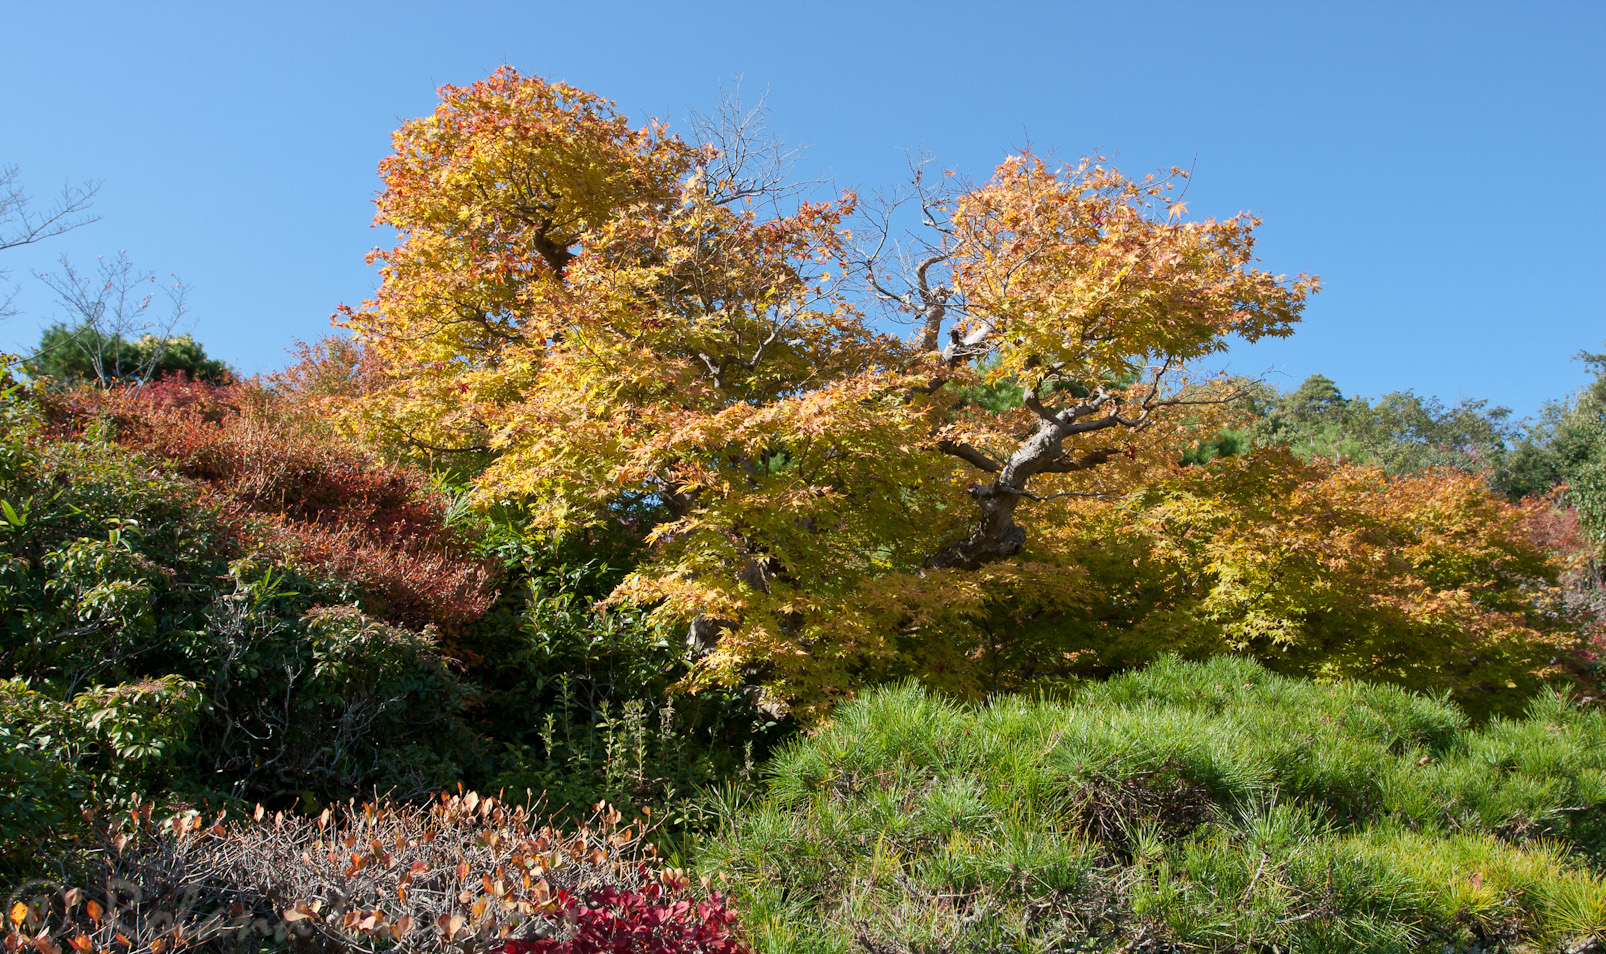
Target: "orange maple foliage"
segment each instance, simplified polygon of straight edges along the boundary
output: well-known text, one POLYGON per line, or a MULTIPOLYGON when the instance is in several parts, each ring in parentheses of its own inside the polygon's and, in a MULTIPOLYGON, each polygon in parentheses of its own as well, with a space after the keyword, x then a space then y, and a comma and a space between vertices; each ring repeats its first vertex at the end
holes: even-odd
POLYGON ((1121 669, 1170 651, 1200 656, 1229 652, 1251 654, 1278 671, 1309 676, 1384 681, 1433 692, 1451 691, 1472 712, 1521 709, 1524 697, 1547 678, 1565 676, 1581 647, 1578 624, 1564 605, 1558 583, 1564 564, 1531 529, 1546 505, 1542 500, 1512 504, 1490 493, 1480 477, 1448 468, 1389 479, 1378 467, 1300 461, 1281 448, 1265 448, 1248 457, 1220 460, 1208 467, 1173 469, 1116 501, 1083 502, 1065 524, 1072 538, 1062 545, 1079 556, 1089 598, 1070 619, 1048 627, 1056 644, 1041 657, 1067 674, 1121 669))
MULTIPOLYGON (((635 129, 603 99, 504 68, 480 84, 443 88, 437 110, 397 131, 377 220, 400 231, 400 245, 384 253, 377 298, 341 315, 374 363, 349 424, 395 446, 477 465, 480 500, 528 504, 533 521, 554 533, 649 514, 650 555, 612 597, 651 604, 662 617, 690 623, 693 640, 707 651, 693 680, 760 681, 776 699, 819 704, 867 679, 914 667, 977 685, 976 621, 1004 615, 1070 619, 1111 598, 1085 551, 1113 506, 1171 471, 1181 449, 1227 419, 1230 385, 1193 370, 1231 340, 1288 335, 1317 280, 1272 275, 1254 265, 1254 217, 1188 220, 1169 179, 1134 180, 1093 161, 1061 167, 1033 155, 1010 156, 984 185, 928 198, 934 237, 903 285, 851 235, 856 196, 783 208, 732 184, 714 149, 681 142, 658 123, 635 129), (867 315, 875 299, 894 302, 918 327, 907 341, 880 331, 867 315)), ((1485 623, 1486 604, 1441 593, 1412 600, 1390 574, 1408 555, 1379 548, 1366 592, 1406 616, 1485 623)), ((1250 600, 1239 623, 1218 622, 1221 645, 1247 647, 1285 632, 1250 600)), ((1315 478, 1290 470, 1274 485, 1305 486, 1315 478)), ((1224 590, 1206 614, 1234 612, 1224 590)), ((1342 477, 1312 485, 1342 497, 1342 477)), ((1250 531, 1220 523, 1223 540, 1250 531)), ((1138 562, 1183 558, 1156 550, 1138 562)))

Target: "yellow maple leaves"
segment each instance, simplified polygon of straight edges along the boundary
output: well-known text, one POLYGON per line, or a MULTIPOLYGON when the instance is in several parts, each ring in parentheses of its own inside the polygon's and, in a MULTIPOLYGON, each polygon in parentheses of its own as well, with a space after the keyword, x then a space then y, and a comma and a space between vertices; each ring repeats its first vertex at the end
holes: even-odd
POLYGON ((1512 566, 1515 543, 1492 544, 1491 515, 1465 495, 1409 491, 1410 507, 1461 501, 1439 532, 1378 544, 1364 527, 1399 527, 1405 519, 1353 472, 1318 478, 1285 463, 1252 471, 1271 504, 1211 494, 1244 478, 1235 463, 1174 481, 1179 451, 1229 419, 1230 386, 1190 369, 1230 340, 1289 334, 1317 280, 1273 275, 1255 267, 1253 216, 1191 222, 1163 179, 1132 180, 1093 162, 1058 168, 1031 154, 1008 157, 984 185, 941 198, 948 219, 917 276, 923 296, 878 293, 916 311, 924 332, 904 342, 873 325, 850 277, 878 265, 856 258, 849 223, 858 199, 764 207, 728 200, 707 173, 714 154, 652 123, 636 129, 600 97, 504 69, 472 87, 445 87, 435 114, 403 125, 383 171, 379 218, 402 236, 381 261, 378 296, 343 319, 362 339, 380 383, 357 402, 353 422, 396 445, 476 473, 480 499, 526 502, 535 521, 557 532, 649 514, 647 558, 615 594, 682 622, 702 618, 723 634, 695 678, 734 681, 758 671, 774 693, 809 706, 890 671, 917 671, 972 691, 1054 669, 1030 658, 1118 658, 1109 633, 1170 619, 1176 646, 1302 646, 1316 614, 1360 593, 1374 612, 1489 626, 1488 638, 1527 631, 1492 621, 1493 599, 1451 564, 1512 566), (1323 524, 1311 514, 1363 513, 1373 522, 1323 524), (1012 675, 998 675, 999 647, 1013 640, 1012 675), (1437 594, 1407 606, 1413 585, 1437 594))
POLYGON ((1029 153, 1008 158, 987 184, 958 198, 953 214, 955 285, 967 295, 974 322, 994 324, 991 376, 1032 384, 1068 370, 1086 379, 1120 378, 1143 373, 1151 364, 1167 361, 1179 364, 1224 350, 1230 334, 1249 340, 1290 334, 1306 299, 1319 287, 1316 279, 1301 275, 1291 282, 1253 267, 1253 231, 1259 220, 1246 214, 1225 220, 1179 221, 1184 205, 1168 197, 1169 184, 1140 183, 1089 161, 1060 169, 1029 153))

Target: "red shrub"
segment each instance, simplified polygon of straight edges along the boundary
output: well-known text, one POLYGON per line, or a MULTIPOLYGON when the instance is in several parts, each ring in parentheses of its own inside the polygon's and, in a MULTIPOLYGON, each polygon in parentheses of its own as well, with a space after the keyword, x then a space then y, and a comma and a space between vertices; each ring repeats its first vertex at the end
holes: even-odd
POLYGON ((1575 509, 1560 502, 1565 495, 1567 485, 1561 485, 1543 498, 1527 500, 1523 528, 1537 544, 1560 556, 1565 568, 1560 580, 1559 598, 1553 602, 1552 612, 1569 616, 1578 621, 1585 634, 1585 646, 1578 654, 1580 664, 1597 670, 1597 678, 1606 673, 1599 672, 1606 657, 1606 570, 1600 563, 1598 547, 1590 540, 1575 509))
POLYGON ((473 620, 485 611, 495 595, 489 590, 490 570, 449 542, 443 546, 412 540, 376 541, 370 528, 341 524, 298 523, 277 526, 280 545, 303 564, 319 567, 332 575, 362 583, 371 615, 389 620, 422 624, 432 622, 449 624, 473 620))
POLYGON ((503 954, 734 954, 750 950, 734 933, 737 918, 717 892, 703 902, 690 900, 656 882, 648 882, 636 891, 606 887, 589 894, 586 905, 571 906, 572 934, 567 940, 529 939, 508 941, 502 948, 503 954))
POLYGON ((1546 549, 1562 555, 1569 563, 1576 564, 1587 558, 1593 548, 1586 536, 1576 510, 1559 502, 1565 485, 1542 498, 1530 498, 1524 501, 1523 525, 1530 538, 1546 549))
POLYGON ((362 449, 319 430, 280 408, 271 394, 253 385, 215 385, 169 378, 138 389, 81 389, 55 399, 54 415, 59 425, 78 430, 94 419, 111 421, 118 443, 167 461, 174 470, 198 481, 220 498, 231 516, 264 518, 239 524, 258 526, 256 544, 306 565, 355 582, 362 588, 374 615, 402 624, 455 623, 478 617, 492 600, 488 564, 475 558, 469 536, 447 522, 448 500, 431 488, 422 472, 384 463, 362 449))
POLYGON ((370 392, 379 375, 376 356, 361 342, 353 338, 341 336, 328 336, 312 343, 298 340, 292 350, 296 359, 286 368, 271 375, 269 379, 277 391, 297 403, 315 404, 330 400, 341 400, 370 392))

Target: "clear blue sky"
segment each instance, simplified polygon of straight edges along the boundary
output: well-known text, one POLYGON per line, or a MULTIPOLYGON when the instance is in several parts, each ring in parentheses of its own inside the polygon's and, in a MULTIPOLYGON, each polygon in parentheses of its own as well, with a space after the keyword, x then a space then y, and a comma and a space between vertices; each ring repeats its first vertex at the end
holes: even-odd
POLYGON ((1230 367, 1290 385, 1321 371, 1353 395, 1411 388, 1424 395, 1483 397, 1526 414, 1584 382, 1574 352, 1600 349, 1606 323, 1599 287, 1606 275, 1606 98, 1606 3, 999 3, 324 3, 313 4, 0 2, 0 164, 17 164, 40 202, 65 182, 101 178, 100 222, 49 244, 0 254, 0 262, 23 287, 24 314, 0 326, 0 351, 25 348, 52 314, 48 291, 27 276, 66 252, 82 265, 123 248, 139 264, 193 285, 194 331, 211 352, 250 373, 282 366, 292 339, 322 336, 334 306, 363 300, 374 282, 362 255, 387 237, 370 227, 376 167, 399 120, 429 112, 438 84, 474 82, 502 63, 605 94, 631 117, 682 120, 687 109, 712 106, 722 81, 769 92, 773 128, 807 152, 801 173, 864 189, 897 182, 905 149, 923 144, 946 166, 978 178, 1025 141, 1066 158, 1103 151, 1128 173, 1193 165, 1190 211, 1211 216, 1250 210, 1265 217, 1259 249, 1268 268, 1319 273, 1326 284, 1294 338, 1235 350, 1230 367))

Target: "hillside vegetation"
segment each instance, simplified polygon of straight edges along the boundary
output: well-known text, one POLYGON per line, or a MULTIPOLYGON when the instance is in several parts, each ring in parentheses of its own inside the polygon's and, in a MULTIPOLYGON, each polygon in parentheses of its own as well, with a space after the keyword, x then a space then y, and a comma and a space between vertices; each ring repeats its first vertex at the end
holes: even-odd
MULTIPOLYGON (((1181 169, 1129 175, 1107 161, 1007 155, 982 182, 917 167, 901 191, 813 197, 752 112, 732 106, 684 131, 633 123, 601 96, 504 67, 402 124, 381 167, 376 219, 397 242, 377 251, 373 300, 337 308, 334 336, 297 346, 289 368, 244 381, 180 329, 186 286, 151 286, 172 305, 159 322, 126 255, 48 279, 72 322, 47 327, 35 352, 0 363, 0 953, 246 951, 636 954, 1234 951, 1570 952, 1599 950, 1605 894, 1606 356, 1581 354, 1596 382, 1521 424, 1485 402, 1346 395, 1320 375, 1290 393, 1209 369, 1234 342, 1291 334, 1320 280, 1262 268, 1256 216, 1190 216, 1181 169)), ((35 216, 7 166, 0 176, 0 252, 86 224, 87 186, 35 216)))
POLYGON ((724 824, 703 852, 702 864, 728 883, 760 950, 771 952, 1056 951, 1352 951, 1485 950, 1519 943, 1566 951, 1606 930, 1606 714, 1552 695, 1535 699, 1525 717, 1474 728, 1456 706, 1391 688, 1348 682, 1325 686, 1276 676, 1249 660, 1219 658, 1203 665, 1170 659, 1055 701, 1005 697, 977 707, 947 702, 913 685, 876 690, 841 708, 819 735, 792 743, 771 762, 767 792, 751 800, 728 798, 724 824))

